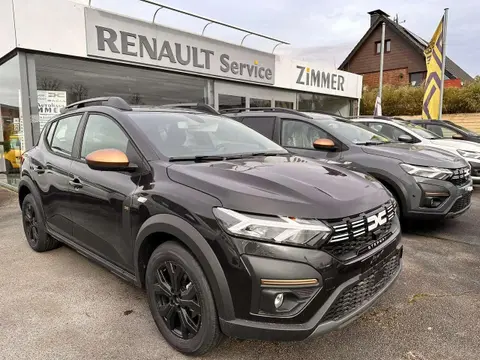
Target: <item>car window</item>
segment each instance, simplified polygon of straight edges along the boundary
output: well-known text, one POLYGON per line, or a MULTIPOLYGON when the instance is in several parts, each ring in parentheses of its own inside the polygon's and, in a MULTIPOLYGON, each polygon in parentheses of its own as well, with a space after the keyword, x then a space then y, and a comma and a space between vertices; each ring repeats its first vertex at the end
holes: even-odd
POLYGON ((58 120, 54 130, 52 130, 52 136, 51 141, 49 144, 52 151, 62 154, 71 155, 73 147, 75 137, 78 125, 82 117, 82 113, 78 115, 75 115, 58 120))
POLYGON ((398 124, 409 129, 409 130, 413 132, 420 137, 428 139, 438 139, 442 137, 420 126, 407 121, 399 120, 393 120, 393 122, 398 124))
POLYGON ((407 132, 391 125, 382 123, 369 123, 368 126, 374 130, 387 137, 396 141, 398 141, 400 136, 403 135, 407 135, 411 137, 407 132))
POLYGON ((245 117, 243 120, 243 124, 247 126, 261 134, 271 139, 273 138, 274 127, 275 121, 275 117, 245 117))
POLYGON ((427 124, 426 127, 427 129, 444 138, 451 138, 456 134, 460 134, 461 136, 460 132, 455 131, 447 127, 434 124, 427 124))
POLYGON ((187 113, 142 112, 129 114, 130 118, 136 123, 162 155, 169 157, 185 157, 214 155, 215 156, 248 154, 254 152, 270 152, 287 153, 287 151, 265 136, 235 120, 226 117, 207 114, 187 113))
POLYGON ((83 138, 81 149, 81 157, 84 158, 93 151, 104 149, 116 149, 126 153, 129 141, 128 138, 119 126, 110 118, 106 116, 97 114, 91 114, 88 119, 83 138))
POLYGON ((324 131, 315 126, 305 122, 294 120, 282 120, 282 127, 281 142, 282 146, 293 147, 307 149, 314 149, 313 144, 314 141, 321 138, 329 138, 328 134, 324 131))
POLYGON ((332 136, 342 141, 359 145, 372 142, 379 143, 387 143, 391 141, 390 139, 383 136, 379 133, 365 125, 364 123, 354 122, 347 120, 338 120, 332 117, 325 119, 315 117, 314 120, 319 127, 332 136))

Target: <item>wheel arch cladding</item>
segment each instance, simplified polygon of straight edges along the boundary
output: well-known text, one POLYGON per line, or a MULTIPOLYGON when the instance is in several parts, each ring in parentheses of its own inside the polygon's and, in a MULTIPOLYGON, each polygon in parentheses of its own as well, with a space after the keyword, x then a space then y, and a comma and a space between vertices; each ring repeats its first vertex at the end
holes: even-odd
POLYGON ((41 209, 43 215, 43 209, 40 194, 33 181, 29 176, 23 176, 21 181, 19 182, 18 191, 19 206, 21 207, 24 199, 30 193, 33 195, 38 204, 41 209))
POLYGON ((184 246, 189 250, 199 263, 206 276, 214 297, 217 310, 220 317, 225 320, 233 320, 235 316, 232 299, 227 281, 222 268, 215 254, 205 239, 194 227, 184 220, 174 215, 162 214, 158 214, 147 219, 140 229, 136 239, 134 253, 134 263, 137 285, 144 286, 145 282, 146 261, 140 258, 144 252, 145 247, 148 247, 149 242, 153 239, 158 245, 165 241, 175 238, 184 246), (152 236, 154 234, 167 236, 164 241, 152 236))
POLYGON ((379 174, 372 174, 374 173, 370 174, 373 176, 393 194, 400 203, 401 204, 399 204, 402 210, 402 214, 404 210, 405 212, 407 198, 402 188, 402 186, 398 186, 396 182, 383 175, 379 174))

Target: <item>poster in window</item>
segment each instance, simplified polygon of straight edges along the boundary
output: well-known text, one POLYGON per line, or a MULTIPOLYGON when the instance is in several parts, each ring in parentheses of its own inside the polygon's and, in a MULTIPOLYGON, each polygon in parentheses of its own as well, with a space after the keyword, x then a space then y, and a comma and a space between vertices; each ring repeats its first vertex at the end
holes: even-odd
POLYGON ((38 90, 37 93, 38 108, 40 127, 40 132, 44 126, 52 117, 60 114, 60 110, 67 105, 67 96, 66 91, 60 91, 38 90))

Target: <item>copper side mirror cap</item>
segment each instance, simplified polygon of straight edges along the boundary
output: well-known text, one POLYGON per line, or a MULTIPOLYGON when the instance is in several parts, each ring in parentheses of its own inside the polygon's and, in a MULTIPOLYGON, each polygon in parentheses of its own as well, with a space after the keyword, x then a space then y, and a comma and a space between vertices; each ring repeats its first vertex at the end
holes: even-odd
POLYGON ((100 149, 102 150, 97 150, 87 155, 85 159, 88 165, 92 168, 101 170, 111 168, 117 168, 128 167, 129 163, 129 160, 125 153, 119 150, 115 149, 100 149))
POLYGON ((313 146, 314 148, 319 149, 324 149, 331 148, 329 149, 335 148, 335 144, 332 140, 328 139, 318 139, 314 141, 313 146))

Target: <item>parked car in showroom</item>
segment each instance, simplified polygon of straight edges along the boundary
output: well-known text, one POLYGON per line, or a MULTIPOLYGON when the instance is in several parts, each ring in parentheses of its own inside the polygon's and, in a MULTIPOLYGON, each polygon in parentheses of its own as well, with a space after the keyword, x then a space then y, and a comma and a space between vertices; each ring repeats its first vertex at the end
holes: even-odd
POLYGON ((468 129, 448 120, 410 120, 408 121, 416 125, 421 126, 443 138, 447 139, 464 140, 473 142, 480 143, 480 135, 472 130, 468 129))
POLYGON ((469 163, 471 170, 472 180, 476 183, 480 182, 480 144, 468 141, 463 141, 455 139, 446 139, 422 127, 405 120, 389 119, 361 118, 353 120, 359 122, 368 126, 386 136, 397 141, 418 145, 430 147, 447 151, 461 156, 469 163))
POLYGON ((458 155, 443 150, 423 147, 395 142, 362 125, 338 116, 279 108, 225 109, 224 114, 252 128, 297 155, 337 162, 348 168, 368 173, 380 181, 395 197, 398 202, 401 216, 406 219, 410 218, 441 219, 455 217, 467 211, 471 205, 472 183, 469 164, 458 155))
POLYGON ((39 252, 51 250, 64 243, 128 281, 145 288, 152 315, 159 330, 168 343, 178 351, 191 355, 203 354, 215 347, 224 335, 245 339, 282 340, 301 340, 345 326, 366 311, 396 279, 401 271, 403 247, 395 200, 380 183, 367 176, 361 176, 340 167, 293 155, 264 136, 232 119, 188 109, 134 108, 119 97, 86 100, 69 105, 45 126, 38 144, 23 155, 19 196, 26 238, 32 249, 39 252))

